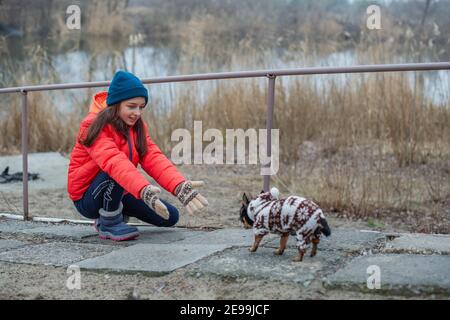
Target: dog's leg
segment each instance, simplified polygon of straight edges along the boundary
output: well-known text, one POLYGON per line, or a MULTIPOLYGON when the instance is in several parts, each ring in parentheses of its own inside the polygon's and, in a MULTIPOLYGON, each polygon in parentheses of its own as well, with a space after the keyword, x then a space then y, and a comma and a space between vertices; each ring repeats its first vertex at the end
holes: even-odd
POLYGON ((308 238, 305 238, 303 234, 303 230, 301 229, 299 230, 297 230, 296 235, 297 242, 297 246, 299 254, 292 259, 293 262, 301 262, 305 253, 308 243, 308 238))
POLYGON ((302 262, 305 251, 306 250, 300 249, 299 250, 299 254, 292 259, 293 262, 302 262))
POLYGON ((312 245, 311 255, 309 256, 313 257, 316 256, 317 252, 318 244, 320 243, 320 239, 313 239, 312 241, 313 247, 312 245))
POLYGON ((263 239, 264 235, 255 235, 255 240, 253 246, 248 250, 251 252, 256 252, 262 239, 263 239))
POLYGON ((289 238, 289 233, 285 233, 287 234, 283 234, 280 239, 280 245, 279 249, 274 252, 274 254, 279 256, 283 255, 285 249, 287 244, 287 242, 289 238))

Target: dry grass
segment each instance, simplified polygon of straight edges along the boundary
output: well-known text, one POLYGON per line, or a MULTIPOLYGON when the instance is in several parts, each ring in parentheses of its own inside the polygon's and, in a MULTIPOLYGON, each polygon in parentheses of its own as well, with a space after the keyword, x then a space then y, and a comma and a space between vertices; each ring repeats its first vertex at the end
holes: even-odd
MULTIPOLYGON (((437 106, 425 101, 423 96, 417 96, 409 86, 407 76, 400 74, 380 74, 364 78, 348 77, 345 88, 332 83, 322 92, 318 92, 313 83, 311 77, 298 78, 287 86, 278 84, 276 94, 275 127, 280 129, 281 141, 280 145, 283 162, 296 162, 299 158, 299 153, 292 147, 301 145, 305 141, 320 141, 326 153, 332 155, 341 149, 372 141, 382 141, 383 148, 389 148, 395 157, 399 167, 417 164, 425 164, 434 157, 445 159, 448 155, 450 144, 446 138, 450 133, 448 124, 450 113, 448 106, 437 106)), ((161 143, 169 143, 171 132, 177 128, 192 128, 194 119, 203 121, 203 128, 217 128, 223 130, 227 128, 265 128, 266 110, 265 100, 266 96, 265 86, 260 86, 258 81, 246 80, 237 80, 223 83, 211 92, 204 104, 196 100, 195 85, 181 90, 170 110, 166 112, 152 108, 164 121, 155 121, 155 133, 161 143)), ((156 114, 152 113, 148 120, 150 121, 156 114)))
MULTIPOLYGON (((30 152, 65 151, 69 151, 73 145, 78 128, 74 123, 78 123, 77 119, 71 114, 61 115, 49 101, 44 93, 28 93, 28 116, 29 144, 30 152)), ((3 117, 0 122, 1 137, 0 140, 2 154, 19 153, 21 144, 21 118, 22 114, 20 105, 16 105, 10 108, 8 116, 3 117)))

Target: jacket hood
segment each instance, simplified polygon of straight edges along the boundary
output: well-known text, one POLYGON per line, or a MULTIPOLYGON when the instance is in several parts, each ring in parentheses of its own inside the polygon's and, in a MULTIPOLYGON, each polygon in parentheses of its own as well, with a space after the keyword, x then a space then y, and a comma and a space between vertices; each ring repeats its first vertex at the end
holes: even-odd
POLYGON ((89 112, 96 113, 98 113, 107 107, 107 103, 106 102, 108 94, 107 91, 101 91, 103 92, 96 93, 93 97, 89 110, 89 112))

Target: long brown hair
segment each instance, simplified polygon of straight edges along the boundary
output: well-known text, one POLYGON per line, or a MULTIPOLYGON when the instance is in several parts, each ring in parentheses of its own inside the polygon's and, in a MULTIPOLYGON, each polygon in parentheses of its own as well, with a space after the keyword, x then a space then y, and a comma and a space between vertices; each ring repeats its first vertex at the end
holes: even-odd
MULTIPOLYGON (((107 124, 111 124, 115 130, 122 134, 126 138, 128 138, 128 132, 129 127, 119 116, 119 104, 115 104, 107 107, 103 111, 99 112, 94 121, 89 128, 87 133, 86 138, 80 138, 79 142, 83 145, 90 147, 94 142, 103 128, 107 124)), ((133 126, 133 131, 136 132, 137 139, 137 143, 136 147, 138 151, 140 157, 142 157, 146 154, 147 150, 146 138, 143 120, 140 117, 137 122, 133 126)))

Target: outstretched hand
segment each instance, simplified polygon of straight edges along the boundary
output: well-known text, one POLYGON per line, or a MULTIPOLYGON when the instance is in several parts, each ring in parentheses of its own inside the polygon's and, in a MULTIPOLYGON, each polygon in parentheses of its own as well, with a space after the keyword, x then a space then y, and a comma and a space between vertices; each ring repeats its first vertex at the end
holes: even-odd
POLYGON ((170 215, 168 210, 166 206, 162 203, 158 196, 161 192, 160 188, 151 185, 147 185, 149 186, 144 187, 141 192, 141 197, 144 202, 154 211, 160 216, 165 219, 168 220, 170 215))
POLYGON ((204 207, 208 206, 208 202, 205 197, 204 197, 193 188, 203 187, 205 183, 202 181, 186 181, 181 183, 176 187, 175 194, 180 201, 187 210, 189 214, 192 214, 199 210, 203 209, 204 207))

